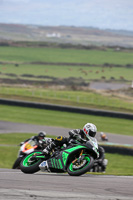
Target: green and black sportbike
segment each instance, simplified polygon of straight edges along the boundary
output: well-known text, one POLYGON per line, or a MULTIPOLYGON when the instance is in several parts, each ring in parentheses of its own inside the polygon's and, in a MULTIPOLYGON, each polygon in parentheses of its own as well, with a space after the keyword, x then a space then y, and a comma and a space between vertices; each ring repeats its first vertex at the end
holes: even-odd
POLYGON ((97 140, 94 138, 90 138, 90 140, 86 142, 82 143, 78 141, 73 140, 70 145, 69 145, 65 148, 56 149, 51 155, 47 156, 46 156, 40 151, 38 151, 31 153, 24 158, 21 163, 20 166, 21 171, 25 173, 34 173, 40 170, 43 171, 53 172, 58 173, 62 173, 67 172, 69 175, 74 176, 79 176, 89 171, 92 167, 94 163, 94 160, 99 157, 97 140))

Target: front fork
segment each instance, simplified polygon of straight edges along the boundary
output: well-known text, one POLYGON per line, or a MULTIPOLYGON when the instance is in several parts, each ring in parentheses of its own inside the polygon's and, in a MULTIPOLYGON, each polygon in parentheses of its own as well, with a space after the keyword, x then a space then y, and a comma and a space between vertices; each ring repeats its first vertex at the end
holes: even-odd
POLYGON ((85 156, 84 154, 83 156, 83 150, 81 150, 79 157, 72 161, 73 164, 78 163, 76 162, 80 163, 81 161, 85 156))

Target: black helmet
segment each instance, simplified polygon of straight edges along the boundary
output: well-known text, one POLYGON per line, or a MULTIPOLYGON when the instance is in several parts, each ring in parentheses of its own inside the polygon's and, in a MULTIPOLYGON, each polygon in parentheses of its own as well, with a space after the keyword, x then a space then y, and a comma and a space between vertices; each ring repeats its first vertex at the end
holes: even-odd
POLYGON ((43 137, 43 139, 46 135, 46 133, 42 131, 38 133, 38 137, 43 137))

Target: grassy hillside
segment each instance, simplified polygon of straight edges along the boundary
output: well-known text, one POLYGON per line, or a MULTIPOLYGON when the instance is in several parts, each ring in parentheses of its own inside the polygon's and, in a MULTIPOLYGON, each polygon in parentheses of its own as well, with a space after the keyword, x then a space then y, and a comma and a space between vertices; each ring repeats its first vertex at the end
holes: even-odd
POLYGON ((1 24, 0 22, 0 39, 18 41, 29 41, 36 42, 34 41, 41 42, 42 44, 43 41, 52 43, 51 42, 55 43, 68 45, 69 44, 85 45, 85 46, 89 45, 93 45, 102 46, 100 45, 109 46, 116 46, 129 47, 133 47, 133 32, 131 31, 125 31, 119 30, 121 31, 111 30, 104 30, 96 28, 87 27, 61 26, 41 26, 33 25, 11 24, 1 24))

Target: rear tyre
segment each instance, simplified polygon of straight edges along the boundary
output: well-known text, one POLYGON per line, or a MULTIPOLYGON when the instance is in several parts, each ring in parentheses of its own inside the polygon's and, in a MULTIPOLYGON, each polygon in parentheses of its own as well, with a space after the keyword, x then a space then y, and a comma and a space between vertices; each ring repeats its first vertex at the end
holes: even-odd
POLYGON ((40 170, 39 165, 42 161, 43 159, 42 158, 38 159, 31 160, 31 158, 35 153, 38 154, 42 154, 42 152, 32 152, 32 153, 28 155, 22 160, 20 164, 20 168, 22 172, 30 174, 35 173, 40 170))
POLYGON ((73 164, 72 162, 68 165, 67 170, 68 174, 72 176, 79 176, 83 174, 84 174, 91 169, 94 163, 94 159, 91 157, 85 156, 81 163, 79 164, 73 164))

